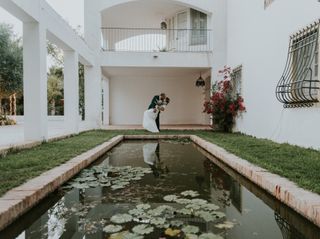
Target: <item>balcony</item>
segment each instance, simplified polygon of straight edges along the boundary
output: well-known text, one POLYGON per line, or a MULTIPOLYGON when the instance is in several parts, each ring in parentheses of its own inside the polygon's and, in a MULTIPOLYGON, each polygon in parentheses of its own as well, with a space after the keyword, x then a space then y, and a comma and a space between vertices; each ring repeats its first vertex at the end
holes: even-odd
POLYGON ((108 52, 158 52, 197 53, 208 53, 212 52, 212 31, 207 29, 167 29, 145 28, 118 28, 106 27, 102 28, 103 42, 102 50, 108 52))

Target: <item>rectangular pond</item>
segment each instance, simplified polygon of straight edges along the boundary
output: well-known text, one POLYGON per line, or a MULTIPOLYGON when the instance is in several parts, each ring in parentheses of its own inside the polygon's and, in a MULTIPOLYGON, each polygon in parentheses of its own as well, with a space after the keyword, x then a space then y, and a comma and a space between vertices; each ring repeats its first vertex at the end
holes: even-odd
POLYGON ((188 141, 162 141, 125 141, 109 152, 87 169, 82 170, 80 174, 71 180, 29 212, 0 233, 0 239, 40 239, 44 238, 83 239, 137 239, 141 238, 154 239, 178 238, 201 239, 312 239, 320 238, 320 229, 263 191, 204 151, 188 141))

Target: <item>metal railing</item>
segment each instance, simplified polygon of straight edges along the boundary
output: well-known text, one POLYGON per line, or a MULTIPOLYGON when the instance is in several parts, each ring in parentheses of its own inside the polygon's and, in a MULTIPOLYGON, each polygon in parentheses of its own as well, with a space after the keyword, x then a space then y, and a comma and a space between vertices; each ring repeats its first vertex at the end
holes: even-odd
POLYGON ((107 51, 116 51, 139 52, 208 52, 212 51, 212 31, 207 29, 164 29, 142 28, 102 28, 103 42, 102 50, 107 51))

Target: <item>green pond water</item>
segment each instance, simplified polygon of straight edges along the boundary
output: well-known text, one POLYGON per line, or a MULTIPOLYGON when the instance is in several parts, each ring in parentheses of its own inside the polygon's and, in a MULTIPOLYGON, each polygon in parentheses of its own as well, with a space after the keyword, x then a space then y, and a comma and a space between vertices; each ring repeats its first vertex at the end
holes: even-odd
POLYGON ((16 238, 21 239, 61 238, 70 239, 147 238, 154 239, 176 238, 205 239, 308 239, 320 238, 320 229, 276 200, 267 193, 255 186, 238 174, 190 142, 166 141, 128 141, 119 145, 58 190, 49 196, 37 206, 6 229, 0 233, 0 239, 16 238))

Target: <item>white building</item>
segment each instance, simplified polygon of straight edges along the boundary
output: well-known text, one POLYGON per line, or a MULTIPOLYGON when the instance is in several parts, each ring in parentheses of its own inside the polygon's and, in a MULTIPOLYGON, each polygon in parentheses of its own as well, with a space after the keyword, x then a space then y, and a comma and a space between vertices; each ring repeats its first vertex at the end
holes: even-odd
POLYGON ((239 67, 239 89, 245 100, 247 111, 237 122, 237 130, 249 135, 310 147, 320 148, 320 111, 318 102, 318 78, 316 71, 319 67, 319 43, 319 23, 292 38, 292 54, 288 54, 289 41, 291 35, 316 21, 320 18, 320 4, 318 0, 185 0, 85 0, 85 40, 81 39, 44 0, 0 0, 0 5, 22 21, 24 25, 24 75, 25 115, 24 120, 25 140, 42 140, 48 137, 47 121, 46 70, 46 38, 63 49, 65 54, 65 116, 64 120, 68 133, 78 133, 79 126, 78 105, 78 60, 85 65, 85 78, 86 128, 91 129, 99 128, 103 125, 140 125, 143 113, 153 96, 166 91, 172 101, 166 113, 162 117, 162 124, 207 125, 210 118, 202 113, 204 98, 209 96, 210 82, 220 79, 217 71, 227 64, 233 68, 239 67), (207 87, 203 89, 195 88, 195 83, 200 74, 207 82, 207 87), (285 109, 279 99, 287 99, 285 109), (105 103, 102 110, 101 99, 105 103), (290 62, 285 66, 288 57, 290 62))

